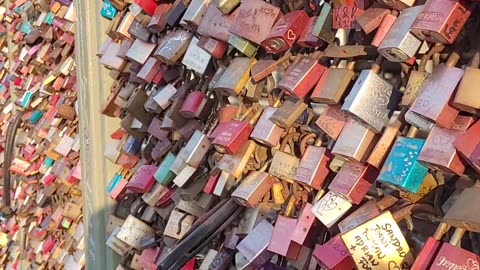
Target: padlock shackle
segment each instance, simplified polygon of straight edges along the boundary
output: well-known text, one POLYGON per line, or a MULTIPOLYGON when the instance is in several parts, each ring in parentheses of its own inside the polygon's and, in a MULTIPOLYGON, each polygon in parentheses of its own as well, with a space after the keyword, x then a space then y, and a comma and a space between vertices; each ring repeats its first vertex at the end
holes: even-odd
POLYGON ((446 63, 446 65, 450 67, 454 67, 458 62, 460 58, 460 54, 459 53, 454 51, 454 52, 451 53, 446 63))
POLYGON ((443 50, 445 47, 446 46, 440 43, 436 43, 428 52, 429 53, 424 54, 421 59, 420 63, 418 67, 418 71, 423 72, 425 72, 426 69, 426 65, 431 58, 436 54, 438 54, 443 51, 443 50))
POLYGON ((372 66, 371 71, 377 74, 380 72, 382 63, 383 63, 384 59, 385 58, 381 55, 379 55, 376 59, 373 65, 372 66))
POLYGON ((480 62, 480 52, 477 51, 472 58, 469 63, 469 67, 478 68, 479 68, 480 62))
POLYGON ((441 240, 441 239, 445 233, 447 233, 450 228, 450 225, 446 224, 448 223, 440 223, 435 232, 433 236, 434 239, 437 240, 441 240))
POLYGON ((465 232, 466 232, 465 229, 460 228, 456 228, 451 238, 449 243, 452 245, 457 246, 459 246, 461 244, 461 240, 465 232))

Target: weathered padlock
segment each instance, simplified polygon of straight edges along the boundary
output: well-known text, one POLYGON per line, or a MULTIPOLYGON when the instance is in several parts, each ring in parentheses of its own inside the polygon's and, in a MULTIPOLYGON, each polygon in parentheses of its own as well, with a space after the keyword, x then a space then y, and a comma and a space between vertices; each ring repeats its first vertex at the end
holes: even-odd
POLYGON ((280 100, 278 99, 274 102, 273 107, 268 106, 263 109, 263 112, 252 131, 250 138, 262 144, 272 147, 278 144, 284 131, 285 130, 270 120, 270 118, 277 110, 277 108, 280 104, 280 100))
POLYGON ((297 134, 291 133, 285 136, 279 149, 274 152, 271 164, 269 169, 269 173, 278 178, 288 182, 293 183, 294 176, 298 166, 300 160, 294 154, 285 152, 289 140, 297 134))
POLYGON ((332 5, 326 2, 323 5, 319 15, 314 20, 313 25, 312 34, 316 36, 325 42, 329 44, 333 44, 335 37, 335 31, 332 29, 333 17, 332 5))
POLYGON ((198 27, 203 17, 204 13, 205 13, 210 2, 209 0, 192 0, 190 4, 184 14, 180 22, 181 26, 192 31, 195 31, 198 27))
POLYGON ((409 269, 414 260, 407 242, 397 224, 397 219, 388 211, 387 211, 375 218, 342 235, 341 236, 354 261, 357 268, 382 269, 388 269, 394 267, 398 269, 409 269))
POLYGON ((473 168, 478 172, 480 172, 480 164, 478 164, 478 158, 474 153, 480 143, 480 139, 477 134, 480 134, 480 122, 478 121, 470 127, 467 131, 457 137, 457 138, 453 143, 454 147, 469 164, 473 168))
POLYGON ((403 10, 391 27, 390 30, 383 39, 378 48, 378 52, 391 62, 405 62, 412 58, 418 51, 422 43, 420 39, 419 39, 410 32, 410 28, 417 17, 423 10, 424 6, 415 6, 403 10))
POLYGON ((371 2, 372 1, 360 0, 356 0, 352 1, 344 1, 335 5, 333 9, 333 22, 332 29, 356 29, 360 28, 355 18, 360 15, 367 9, 371 2))
POLYGON ((251 41, 257 44, 259 44, 267 37, 275 23, 282 14, 279 8, 273 5, 263 1, 253 0, 247 0, 241 2, 239 9, 238 14, 229 31, 233 34, 251 41))
POLYGON ((469 64, 465 69, 463 76, 457 89, 455 96, 453 100, 453 106, 459 110, 464 111, 478 115, 480 114, 480 103, 476 97, 476 89, 474 79, 480 74, 480 70, 478 69, 480 62, 480 54, 478 51, 471 60, 469 64))
POLYGON ((361 203, 367 193, 374 182, 375 182, 378 175, 378 169, 373 167, 369 165, 363 165, 352 162, 346 162, 329 185, 329 190, 341 195, 348 199, 352 203, 357 205, 361 203))
POLYGON ((334 140, 337 140, 347 121, 346 115, 342 112, 338 106, 328 106, 317 119, 315 123, 317 126, 331 138, 334 140))
POLYGON ((418 130, 412 126, 407 137, 398 137, 389 154, 380 172, 380 174, 377 180, 388 185, 392 185, 397 188, 413 193, 417 193, 428 171, 429 170, 418 162, 418 158, 426 140, 413 138, 418 130))
POLYGON ((330 228, 341 219, 346 212, 353 206, 347 199, 340 195, 335 193, 336 192, 329 191, 317 202, 313 206, 311 210, 317 219, 328 228, 330 228))
POLYGON ((460 56, 454 51, 450 56, 446 64, 441 64, 436 67, 428 81, 410 109, 414 113, 421 117, 426 119, 442 127, 451 128, 458 114, 458 111, 450 105, 457 86, 464 72, 462 69, 454 67, 456 64, 460 56))
POLYGON ((328 165, 329 161, 334 157, 330 153, 330 151, 324 147, 321 147, 322 143, 321 139, 317 139, 314 145, 309 145, 304 152, 293 177, 295 181, 313 188, 317 190, 320 190, 324 183, 330 171, 328 165))
POLYGON ((374 132, 352 118, 348 118, 346 123, 335 144, 332 150, 332 154, 342 159, 357 162, 364 163, 368 158, 378 139, 378 136, 374 132))
POLYGON ((248 176, 243 179, 240 184, 231 195, 237 202, 247 207, 254 207, 258 205, 260 201, 270 190, 275 182, 274 177, 270 174, 265 172, 268 165, 268 161, 259 171, 251 171, 248 176))
POLYGON ((254 152, 256 148, 256 143, 250 140, 244 144, 236 155, 230 155, 224 154, 217 164, 216 163, 216 168, 226 172, 232 176, 237 179, 241 178, 243 171, 247 164, 251 156, 254 152))
POLYGON ((289 94, 294 96, 300 99, 304 99, 309 93, 324 73, 326 69, 324 66, 318 63, 318 60, 309 58, 302 58, 292 67, 288 69, 288 72, 283 76, 281 81, 279 82, 278 87, 289 94))
POLYGON ((370 70, 366 70, 362 71, 351 91, 345 99, 342 109, 344 111, 349 115, 360 121, 369 127, 376 133, 380 133, 388 122, 390 111, 388 107, 389 102, 392 95, 393 86, 378 75, 383 58, 379 56, 370 70))
POLYGON ((402 116, 402 112, 395 112, 391 118, 387 126, 383 132, 380 138, 370 154, 369 159, 368 157, 367 163, 376 168, 380 168, 381 167, 395 140, 400 134, 401 129, 403 126, 402 122, 398 119, 402 116))
POLYGON ((415 0, 380 0, 380 2, 386 5, 390 8, 401 11, 414 5, 415 4, 415 0))
POLYGON ((274 112, 270 118, 270 120, 282 128, 287 129, 292 126, 295 122, 304 112, 309 106, 302 101, 304 100, 299 99, 294 101, 285 100, 279 108, 274 112))
POLYGON ((248 57, 253 57, 255 54, 258 48, 258 46, 243 38, 233 34, 231 34, 229 39, 228 42, 232 47, 236 49, 243 54, 248 57))
POLYGON ((463 133, 467 130, 474 121, 472 117, 464 116, 457 116, 451 129, 441 128, 443 127, 434 126, 430 132, 426 140, 418 159, 418 161, 427 167, 447 173, 453 173, 459 175, 464 174, 465 166, 453 145, 453 142, 463 133))
POLYGON ((421 13, 419 13, 411 27, 411 32, 419 38, 426 41, 447 44, 452 44, 460 32, 471 13, 471 11, 466 7, 465 2, 461 1, 429 0, 425 4, 421 13))
POLYGON ((228 15, 223 14, 214 4, 209 4, 197 30, 197 33, 206 36, 211 37, 224 42, 228 42, 230 35, 229 30, 238 13, 239 12, 235 11, 228 15))
POLYGON ((302 10, 298 10, 296 11, 290 12, 282 16, 278 22, 276 22, 270 32, 261 43, 262 47, 264 47, 267 52, 275 54, 285 51, 292 47, 295 42, 301 35, 303 26, 307 24, 308 20, 307 14, 302 10))
POLYGON ((156 51, 155 50, 154 56, 158 59, 167 64, 173 65, 184 55, 187 49, 192 38, 192 33, 182 29, 177 29, 164 37, 165 41, 161 43, 156 51))
POLYGON ((251 68, 256 62, 255 58, 239 57, 233 58, 228 67, 214 86, 214 90, 229 95, 238 95, 241 91, 247 82, 249 78, 251 68))
POLYGON ((332 65, 324 73, 321 77, 316 86, 311 96, 312 101, 322 103, 334 105, 335 104, 339 104, 352 80, 354 73, 353 69, 354 69, 355 62, 350 62, 346 68, 338 68, 332 65))
POLYGON ((472 187, 467 188, 462 191, 460 195, 455 201, 451 207, 444 216, 443 221, 449 225, 454 227, 473 232, 480 232, 480 223, 477 216, 465 205, 475 205, 475 202, 479 199, 480 184, 478 180, 472 187))

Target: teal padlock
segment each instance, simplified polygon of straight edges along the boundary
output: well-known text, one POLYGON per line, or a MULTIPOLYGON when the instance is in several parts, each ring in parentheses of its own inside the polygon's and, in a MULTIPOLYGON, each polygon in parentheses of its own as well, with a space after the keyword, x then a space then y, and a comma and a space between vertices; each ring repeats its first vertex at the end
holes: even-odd
POLYGON ((28 121, 33 124, 34 124, 38 123, 41 118, 42 118, 43 114, 43 112, 37 110, 33 112, 28 119, 28 121))
POLYGON ((112 20, 115 16, 117 12, 117 11, 109 1, 105 0, 103 2, 103 4, 100 13, 102 17, 112 20))
POLYGON ((160 184, 164 186, 166 186, 174 179, 175 175, 170 169, 176 158, 175 155, 170 152, 165 156, 165 157, 163 161, 162 161, 154 175, 155 180, 160 184))

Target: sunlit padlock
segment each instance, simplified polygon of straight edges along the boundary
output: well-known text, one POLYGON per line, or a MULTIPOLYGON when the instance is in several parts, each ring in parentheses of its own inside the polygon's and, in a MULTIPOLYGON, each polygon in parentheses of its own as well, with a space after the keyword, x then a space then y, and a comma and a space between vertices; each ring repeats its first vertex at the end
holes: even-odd
POLYGON ((330 228, 342 218, 345 213, 353 206, 347 199, 342 196, 331 191, 329 191, 317 202, 313 206, 311 210, 317 219, 328 228, 330 228))
POLYGON ((307 202, 304 206, 302 211, 299 217, 294 230, 290 238, 292 241, 304 246, 313 247, 319 234, 320 222, 316 219, 311 210, 313 205, 307 202))
POLYGON ((248 57, 253 57, 255 54, 258 48, 258 46, 249 41, 248 40, 238 36, 231 34, 229 39, 228 42, 231 46, 243 54, 248 57))
POLYGON ((314 48, 322 46, 325 42, 319 38, 316 34, 315 29, 318 18, 317 16, 313 16, 315 17, 310 17, 307 24, 304 29, 297 42, 298 45, 305 48, 314 48))
POLYGON ((165 228, 163 235, 171 237, 177 239, 181 239, 187 232, 191 227, 195 218, 194 216, 186 214, 176 210, 173 210, 171 213, 165 228))
POLYGON ((251 41, 259 45, 267 36, 276 22, 282 14, 279 8, 266 2, 255 0, 247 0, 241 2, 237 16, 229 30, 233 34, 251 41))
POLYGON ((413 193, 417 193, 428 171, 429 170, 417 161, 426 140, 414 138, 417 131, 416 127, 411 127, 406 137, 398 137, 395 142, 380 172, 380 174, 377 180, 385 184, 390 185, 405 191, 413 193))
POLYGON ((153 186, 155 182, 154 175, 158 168, 156 166, 152 165, 144 165, 138 169, 135 173, 132 178, 127 185, 127 189, 137 193, 145 193, 149 191, 153 186))
POLYGON ((389 10, 388 9, 372 7, 366 10, 360 15, 356 17, 357 22, 365 33, 368 34, 372 32, 379 27, 384 17, 388 14, 389 14, 389 10))
POLYGON ((453 52, 448 59, 447 63, 438 65, 433 72, 430 78, 421 91, 421 93, 417 98, 410 109, 414 113, 442 127, 451 128, 458 114, 458 111, 450 105, 457 86, 464 73, 462 69, 454 67, 460 58, 457 52, 453 52))
POLYGON ((265 171, 269 164, 268 162, 258 171, 251 171, 248 176, 243 179, 240 184, 231 195, 239 203, 247 207, 254 207, 258 205, 260 201, 270 190, 275 182, 274 177, 270 174, 265 171))
POLYGON ((357 268, 386 269, 393 267, 401 269, 409 269, 413 262, 413 257, 408 244, 403 235, 397 223, 398 219, 393 216, 389 211, 387 211, 373 219, 342 235, 341 236, 354 261, 357 268), (384 240, 384 241, 376 239, 391 239, 391 241, 384 240))
POLYGON ((300 36, 302 32, 304 26, 308 21, 308 17, 306 13, 302 10, 298 10, 296 11, 290 12, 284 15, 277 21, 273 27, 270 32, 261 43, 267 52, 276 54, 287 50, 292 47, 295 42, 300 36))
POLYGON ((379 26, 371 43, 372 46, 379 47, 381 43, 390 30, 392 26, 397 18, 398 14, 398 12, 394 10, 395 11, 392 11, 388 14, 384 16, 380 25, 379 26))
POLYGON ((376 179, 378 175, 378 169, 373 167, 369 165, 363 165, 352 162, 346 162, 329 185, 329 190, 341 195, 348 199, 352 204, 360 204, 376 179))
POLYGON ((415 0, 379 0, 379 2, 380 2, 395 10, 401 11, 414 5, 415 4, 415 0))
POLYGON ((234 178, 238 179, 242 177, 243 171, 247 164, 250 158, 254 152, 257 146, 253 141, 249 140, 241 147, 237 154, 231 155, 224 154, 220 160, 216 163, 216 168, 231 174, 234 178))
POLYGON ((295 181, 313 188, 317 190, 320 190, 324 183, 330 171, 328 165, 329 161, 334 158, 333 157, 328 149, 322 146, 322 140, 317 139, 314 145, 309 145, 304 152, 293 177, 295 181))
POLYGON ((314 20, 313 24, 312 34, 316 36, 325 42, 329 44, 333 44, 335 37, 335 32, 332 27, 333 19, 333 13, 331 4, 324 2, 319 15, 314 20))
POLYGON ((257 62, 254 58, 240 57, 233 58, 228 67, 214 86, 214 90, 231 95, 238 95, 248 81, 251 67, 257 62))
POLYGON ((462 78, 456 92, 455 96, 453 100, 453 106, 459 110, 464 111, 478 115, 480 114, 480 101, 476 98, 476 94, 475 79, 480 75, 480 69, 478 69, 480 61, 480 54, 478 51, 470 61, 469 66, 466 67, 462 78))
POLYGON ((376 168, 380 168, 382 166, 385 159, 390 151, 392 146, 396 139, 401 133, 401 128, 403 127, 403 123, 401 122, 402 112, 395 112, 382 134, 367 160, 367 163, 376 168))
POLYGON ((480 139, 478 135, 480 132, 480 121, 478 121, 469 127, 464 133, 459 135, 453 143, 453 145, 458 152, 469 164, 473 168, 478 172, 480 172, 480 165, 478 162, 478 156, 474 153, 480 143, 480 139))
POLYGON ((374 132, 352 118, 348 118, 346 123, 336 142, 332 150, 332 154, 342 159, 357 162, 364 163, 368 158, 378 139, 378 136, 374 132))
POLYGON ((434 126, 430 132, 426 140, 418 159, 418 161, 427 167, 447 173, 452 173, 460 175, 465 171, 465 166, 457 153, 457 150, 454 148, 453 143, 459 136, 467 130, 474 121, 472 117, 464 116, 457 116, 451 129, 441 128, 443 127, 434 126))
POLYGON ((247 123, 245 120, 246 118, 254 108, 250 107, 248 111, 238 120, 234 120, 218 125, 214 131, 217 135, 212 142, 216 149, 222 153, 233 155, 237 154, 241 148, 249 138, 255 124, 262 112, 262 108, 257 108, 253 115, 247 123))
POLYGON ((419 38, 426 41, 447 44, 452 44, 460 32, 471 13, 469 9, 463 1, 427 0, 421 13, 419 13, 411 28, 411 32, 419 38))
POLYGON ((338 106, 328 106, 317 119, 315 123, 317 126, 331 138, 334 140, 337 140, 347 121, 346 115, 342 112, 338 106))
POLYGON ((385 80, 378 74, 380 70, 380 66, 383 61, 383 57, 379 56, 370 70, 366 70, 362 71, 355 84, 346 99, 341 109, 351 116, 360 121, 377 133, 381 132, 388 122, 390 110, 389 110, 388 105, 392 96, 393 86, 385 80))
POLYGON ((400 197, 410 202, 415 203, 417 202, 426 196, 433 190, 439 186, 436 179, 435 178, 431 173, 427 173, 419 189, 416 193, 412 193, 404 191, 400 191, 399 193, 400 197))
POLYGON ((278 85, 279 88, 300 99, 304 99, 309 93, 324 73, 326 69, 324 66, 318 63, 318 60, 310 58, 302 58, 291 68, 289 68, 285 75, 282 78, 278 85))
POLYGON ((287 135, 283 140, 282 144, 279 149, 274 152, 271 164, 268 172, 274 176, 278 178, 288 182, 293 183, 294 176, 298 166, 300 160, 294 154, 285 152, 288 141, 296 134, 287 135))
POLYGON ((284 131, 285 130, 270 120, 270 118, 277 110, 277 108, 280 104, 280 99, 276 99, 272 107, 268 106, 263 109, 263 112, 252 131, 250 138, 262 144, 272 147, 278 144, 284 131))
POLYGON ((274 112, 270 118, 270 120, 282 128, 286 129, 292 126, 295 122, 304 112, 309 106, 300 99, 294 101, 286 100, 282 103, 280 107, 274 112))
POLYGON ((140 249, 142 242, 149 238, 153 238, 155 234, 155 230, 142 221, 131 215, 129 215, 122 226, 116 237, 117 238, 132 247, 138 249, 140 249))
POLYGON ((333 65, 329 68, 325 70, 325 72, 318 82, 311 96, 312 101, 322 103, 334 105, 339 103, 344 96, 348 87, 353 79, 354 73, 353 69, 354 69, 355 62, 350 62, 346 68, 338 68, 333 65))
POLYGON ((405 62, 412 58, 418 51, 422 43, 423 42, 410 32, 410 28, 417 17, 423 10, 424 6, 415 6, 403 10, 391 27, 389 32, 387 33, 378 47, 378 52, 384 56, 388 60, 392 62, 405 62))

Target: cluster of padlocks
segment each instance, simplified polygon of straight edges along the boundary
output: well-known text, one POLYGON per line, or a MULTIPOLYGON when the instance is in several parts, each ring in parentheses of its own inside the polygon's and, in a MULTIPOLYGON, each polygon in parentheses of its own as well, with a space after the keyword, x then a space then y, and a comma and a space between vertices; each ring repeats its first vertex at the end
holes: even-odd
POLYGON ((3 186, 0 226, 0 269, 81 269, 85 263, 84 242, 84 231, 82 217, 82 194, 79 182, 81 178, 81 168, 79 160, 80 140, 78 133, 78 109, 76 105, 77 84, 74 53, 75 41, 74 33, 75 11, 71 0, 48 1, 40 0, 29 1, 19 0, 15 1, 1 1, 0 14, 0 68, 0 87, 2 152, 1 157, 2 169, 0 180, 3 186))
POLYGON ((102 115, 121 119, 120 126, 110 137, 105 156, 118 167, 105 192, 118 203, 109 220, 106 244, 124 259, 117 269, 340 269, 479 269, 480 221, 476 206, 480 199, 480 184, 474 184, 480 170, 480 122, 476 121, 480 106, 477 82, 480 78, 479 10, 474 1, 442 0, 335 0, 329 1, 195 0, 158 1, 152 0, 104 0, 100 14, 110 21, 105 42, 98 52, 99 62, 107 68, 114 82, 101 109, 102 115))

